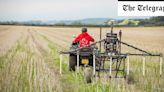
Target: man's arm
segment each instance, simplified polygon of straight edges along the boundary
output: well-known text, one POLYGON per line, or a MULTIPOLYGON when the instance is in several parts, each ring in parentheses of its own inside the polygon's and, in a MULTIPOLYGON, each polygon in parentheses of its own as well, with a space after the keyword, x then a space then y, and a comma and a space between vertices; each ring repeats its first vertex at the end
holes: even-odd
POLYGON ((92 42, 94 42, 94 38, 92 36, 88 35, 89 36, 89 40, 92 42))
POLYGON ((80 41, 81 37, 81 35, 79 35, 75 38, 74 42, 76 43, 80 41))

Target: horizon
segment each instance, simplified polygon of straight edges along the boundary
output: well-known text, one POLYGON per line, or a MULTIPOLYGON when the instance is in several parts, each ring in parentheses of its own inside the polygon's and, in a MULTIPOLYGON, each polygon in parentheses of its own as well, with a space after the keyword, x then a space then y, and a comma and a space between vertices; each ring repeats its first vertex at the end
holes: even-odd
POLYGON ((78 20, 90 18, 104 18, 123 19, 131 19, 142 18, 140 19, 146 18, 150 18, 148 17, 132 17, 126 16, 128 17, 123 17, 117 16, 117 0, 89 0, 91 1, 85 0, 45 0, 34 0, 36 1, 30 0, 0 0, 0 13, 1 13, 0 17, 0 21, 39 21, 52 21, 57 20, 55 21, 70 20, 78 20))
POLYGON ((67 19, 63 20, 65 19, 59 20, 54 20, 56 19, 52 20, 2 20, 4 21, 0 20, 0 22, 28 22, 32 21, 37 22, 35 21, 47 22, 51 21, 54 22, 57 21, 55 22, 69 21, 79 21, 89 19, 109 19, 118 21, 119 20, 126 20, 126 19, 130 20, 133 19, 131 20, 136 19, 146 19, 151 17, 138 17, 124 18, 116 18, 118 19, 114 18, 103 18, 99 17, 101 18, 90 18, 76 19, 67 19))

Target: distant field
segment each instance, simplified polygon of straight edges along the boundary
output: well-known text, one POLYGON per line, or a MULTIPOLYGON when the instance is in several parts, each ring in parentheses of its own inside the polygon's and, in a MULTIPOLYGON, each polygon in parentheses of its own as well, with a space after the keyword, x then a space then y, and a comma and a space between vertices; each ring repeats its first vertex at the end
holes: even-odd
MULTIPOLYGON (((65 80, 63 83, 63 76, 59 75, 58 66, 56 66, 56 62, 59 62, 58 51, 64 50, 68 50, 73 39, 73 35, 77 35, 81 32, 81 28, 59 27, 44 27, 22 26, 6 26, 0 25, 0 92, 61 92, 66 90, 63 87, 64 83, 68 83, 65 80)), ((136 84, 131 85, 127 86, 126 84, 118 82, 113 82, 113 88, 119 87, 118 91, 115 88, 114 92, 119 92, 117 91, 124 92, 163 92, 164 82, 164 76, 159 77, 159 63, 157 62, 157 58, 154 59, 150 57, 147 59, 147 66, 148 66, 146 74, 148 74, 144 77, 142 77, 142 73, 139 73, 142 67, 141 63, 141 59, 138 58, 131 61, 139 61, 139 63, 133 62, 131 64, 134 69, 134 75, 136 79, 136 84)), ((145 50, 154 53, 164 53, 164 27, 117 27, 119 28, 114 28, 114 32, 119 32, 121 29, 123 34, 123 41, 145 50)), ((100 28, 93 28, 88 28, 88 33, 92 35, 97 42, 99 39, 99 32, 100 28)), ((124 52, 137 52, 133 50, 126 47, 122 47, 124 52)), ((105 34, 110 31, 110 28, 103 28, 103 38, 105 38, 105 34)), ((78 92, 88 92, 84 89, 78 92)), ((66 92, 72 92, 71 89, 66 92)), ((72 90, 75 92, 78 90, 72 90)), ((105 92, 101 90, 100 90, 100 92, 105 92)), ((164 67, 163 70, 164 73, 164 67)))

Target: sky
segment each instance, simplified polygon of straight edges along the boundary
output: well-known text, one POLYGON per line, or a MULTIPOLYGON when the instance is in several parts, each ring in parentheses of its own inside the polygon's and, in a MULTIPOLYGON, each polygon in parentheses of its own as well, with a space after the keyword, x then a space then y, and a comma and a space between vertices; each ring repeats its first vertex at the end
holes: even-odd
MULTIPOLYGON (((117 19, 126 18, 130 18, 128 17, 118 17, 117 14, 117 0, 0 0, 0 21, 9 21, 11 20, 16 21, 20 21, 39 20, 45 21, 56 20, 73 20, 89 18, 113 18, 117 19)), ((143 18, 141 17, 129 17, 132 18, 143 18)))

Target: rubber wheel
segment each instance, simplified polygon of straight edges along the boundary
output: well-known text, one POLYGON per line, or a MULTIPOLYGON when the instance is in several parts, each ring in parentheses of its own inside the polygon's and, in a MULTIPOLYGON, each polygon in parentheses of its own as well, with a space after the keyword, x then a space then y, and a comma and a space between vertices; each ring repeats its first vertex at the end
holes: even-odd
POLYGON ((76 61, 76 56, 71 56, 70 54, 69 59, 69 70, 71 71, 75 71, 76 61))
POLYGON ((87 83, 91 83, 92 81, 93 70, 92 67, 85 67, 84 70, 84 76, 85 80, 87 83))
POLYGON ((127 74, 125 79, 128 84, 134 84, 135 80, 134 79, 134 75, 132 71, 130 69, 129 74, 128 76, 127 74))

